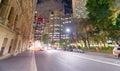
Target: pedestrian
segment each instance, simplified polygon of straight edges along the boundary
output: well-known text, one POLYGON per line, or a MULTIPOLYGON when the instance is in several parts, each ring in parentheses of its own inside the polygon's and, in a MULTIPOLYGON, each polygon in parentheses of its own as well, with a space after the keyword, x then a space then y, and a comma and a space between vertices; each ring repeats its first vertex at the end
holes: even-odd
POLYGON ((99 48, 97 46, 96 48, 96 52, 99 52, 99 48))

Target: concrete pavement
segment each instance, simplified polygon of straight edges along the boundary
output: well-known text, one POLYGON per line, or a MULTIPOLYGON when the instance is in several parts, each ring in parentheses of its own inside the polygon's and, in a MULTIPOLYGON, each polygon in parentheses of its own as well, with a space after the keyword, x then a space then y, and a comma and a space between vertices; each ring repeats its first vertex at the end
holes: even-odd
POLYGON ((16 56, 9 57, 8 59, 0 60, 0 71, 29 71, 33 70, 34 71, 34 66, 32 62, 34 61, 32 60, 33 58, 32 59, 33 56, 32 52, 28 51, 20 54, 19 54, 16 56))

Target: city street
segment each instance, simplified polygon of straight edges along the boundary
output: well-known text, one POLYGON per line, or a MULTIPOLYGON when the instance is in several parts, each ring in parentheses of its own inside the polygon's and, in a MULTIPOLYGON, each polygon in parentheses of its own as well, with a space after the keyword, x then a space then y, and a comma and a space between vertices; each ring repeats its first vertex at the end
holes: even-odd
POLYGON ((120 71, 119 66, 120 68, 120 63, 119 59, 116 58, 111 56, 100 55, 89 53, 78 53, 63 51, 54 50, 50 50, 48 51, 35 51, 35 54, 34 52, 28 51, 18 55, 18 56, 11 57, 7 59, 3 60, 0 61, 0 71, 115 71, 113 70, 117 71, 120 71))
POLYGON ((120 0, 0 0, 0 71, 120 71, 120 0))

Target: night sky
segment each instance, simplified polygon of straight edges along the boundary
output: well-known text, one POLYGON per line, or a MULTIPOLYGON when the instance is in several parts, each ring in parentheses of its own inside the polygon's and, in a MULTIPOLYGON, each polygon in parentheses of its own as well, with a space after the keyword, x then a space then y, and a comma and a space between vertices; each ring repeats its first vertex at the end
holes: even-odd
MULTIPOLYGON (((64 13, 67 14, 65 13, 70 13, 71 15, 72 11, 72 0, 61 0, 61 2, 62 3, 64 4, 64 13)), ((48 1, 51 1, 49 0, 38 0, 38 4, 48 1)), ((55 1, 60 1, 60 0, 54 0, 55 1)))
POLYGON ((62 3, 63 1, 64 5, 65 14, 68 13, 72 13, 72 0, 63 0, 62 3))

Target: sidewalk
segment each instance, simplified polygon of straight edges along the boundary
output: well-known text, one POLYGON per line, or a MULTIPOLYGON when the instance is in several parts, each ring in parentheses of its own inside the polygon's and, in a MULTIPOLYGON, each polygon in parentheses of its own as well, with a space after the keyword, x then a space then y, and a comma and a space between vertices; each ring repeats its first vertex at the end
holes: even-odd
POLYGON ((27 51, 24 51, 20 53, 17 52, 9 54, 6 54, 2 56, 0 56, 0 60, 6 59, 12 56, 16 56, 25 52, 27 51))
POLYGON ((2 60, 10 57, 12 55, 10 54, 5 54, 7 55, 0 56, 0 60, 2 60))
POLYGON ((0 71, 31 71, 32 58, 32 54, 29 52, 24 52, 22 53, 21 53, 16 56, 12 56, 6 59, 0 60, 0 71))

